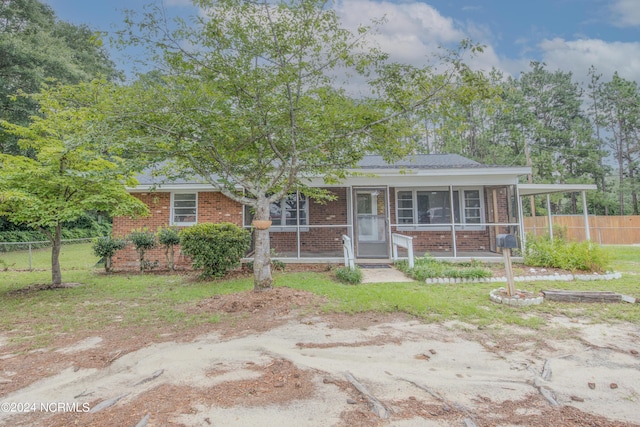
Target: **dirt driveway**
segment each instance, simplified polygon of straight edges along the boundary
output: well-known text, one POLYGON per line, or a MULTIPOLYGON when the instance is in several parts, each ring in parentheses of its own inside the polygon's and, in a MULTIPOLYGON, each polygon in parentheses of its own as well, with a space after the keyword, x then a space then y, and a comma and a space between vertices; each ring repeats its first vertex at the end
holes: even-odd
POLYGON ((268 294, 243 293, 217 297, 202 302, 195 310, 226 313, 220 323, 179 336, 163 329, 142 334, 114 327, 94 336, 64 338, 52 348, 25 354, 6 353, 0 338, 0 425, 7 426, 295 426, 640 426, 640 332, 634 324, 600 325, 561 318, 550 318, 544 331, 473 326, 459 323, 427 324, 403 315, 338 315, 321 313, 319 298, 302 291, 278 288, 268 294))

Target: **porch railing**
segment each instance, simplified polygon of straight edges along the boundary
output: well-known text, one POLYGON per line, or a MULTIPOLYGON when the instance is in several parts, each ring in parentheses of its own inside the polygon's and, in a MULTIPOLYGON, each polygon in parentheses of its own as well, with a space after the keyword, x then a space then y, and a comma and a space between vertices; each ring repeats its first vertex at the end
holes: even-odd
POLYGON ((398 247, 407 249, 407 252, 409 268, 414 268, 414 260, 413 241, 413 237, 394 233, 392 235, 392 250, 393 258, 394 262, 398 260, 398 247))
POLYGON ((350 237, 343 235, 342 240, 344 252, 344 257, 345 267, 349 267, 351 270, 355 270, 354 252, 353 247, 353 243, 350 237))

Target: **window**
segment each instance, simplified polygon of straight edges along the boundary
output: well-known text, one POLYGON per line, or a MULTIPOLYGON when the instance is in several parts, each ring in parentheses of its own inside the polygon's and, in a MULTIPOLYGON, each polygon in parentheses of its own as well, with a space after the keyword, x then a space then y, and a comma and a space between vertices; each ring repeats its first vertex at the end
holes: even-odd
MULTIPOLYGON (((451 224, 451 198, 448 191, 416 191, 417 203, 417 224, 451 224)), ((459 222, 459 212, 458 191, 453 191, 455 222, 459 222)))
POLYGON ((172 193, 171 204, 171 225, 192 225, 197 223, 197 193, 172 193))
POLYGON ((451 224, 452 218, 451 199, 453 199, 453 212, 455 224, 481 224, 483 220, 483 204, 481 191, 477 189, 471 190, 454 190, 451 198, 449 190, 401 189, 396 192, 396 203, 397 221, 399 225, 405 224, 418 225, 451 224))
MULTIPOLYGON (((308 202, 305 196, 299 193, 295 193, 285 197, 282 201, 275 202, 270 205, 270 217, 272 221, 272 226, 271 231, 279 231, 272 228, 279 227, 289 226, 290 227, 280 231, 295 231, 295 226, 299 225, 304 226, 308 225, 308 202)), ((249 227, 253 218, 253 214, 250 208, 245 205, 245 225, 249 227)))
POLYGON ((397 191, 397 222, 400 224, 414 224, 413 197, 413 191, 397 191))
POLYGON ((465 212, 464 210, 465 223, 470 224, 480 224, 482 221, 481 211, 481 207, 480 190, 469 190, 464 192, 464 202, 465 212))

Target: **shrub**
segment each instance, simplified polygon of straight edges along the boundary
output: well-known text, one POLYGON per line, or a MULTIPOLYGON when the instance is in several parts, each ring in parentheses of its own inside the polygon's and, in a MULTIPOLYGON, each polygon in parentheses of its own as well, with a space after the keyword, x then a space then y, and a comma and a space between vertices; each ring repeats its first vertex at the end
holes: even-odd
POLYGON ((173 271, 175 268, 174 262, 175 246, 180 244, 180 238, 178 230, 174 227, 169 227, 167 228, 163 228, 158 231, 157 236, 158 242, 165 247, 165 255, 167 262, 168 268, 173 271))
POLYGON ((347 284, 357 284, 361 283, 362 279, 362 271, 358 266, 354 269, 350 269, 349 267, 340 267, 335 270, 336 278, 341 282, 347 284))
POLYGON ((588 271, 601 272, 606 270, 609 266, 610 261, 607 253, 599 246, 587 241, 583 242, 571 242, 558 238, 552 240, 547 236, 538 237, 528 236, 525 252, 524 260, 525 264, 540 267, 544 267, 559 268, 572 271, 588 271))
POLYGON ((123 249, 128 243, 126 240, 122 239, 113 238, 109 236, 105 237, 99 237, 95 239, 92 247, 95 255, 102 258, 104 261, 104 266, 107 273, 111 273, 112 258, 116 251, 123 249))
POLYGON ((180 235, 182 252, 190 257, 194 268, 203 270, 202 277, 223 277, 227 271, 238 266, 249 248, 251 240, 251 235, 249 231, 230 223, 203 223, 181 230, 180 235))
POLYGON ((466 279, 485 278, 492 277, 493 273, 488 269, 483 267, 479 261, 473 260, 468 263, 454 263, 443 261, 438 261, 428 255, 422 258, 416 259, 414 269, 409 269, 407 261, 401 261, 395 264, 397 268, 414 279, 419 281, 423 281, 429 278, 462 278, 466 279))
POLYGON ((128 239, 133 243, 139 256, 141 274, 146 270, 154 268, 158 262, 151 262, 145 259, 145 253, 149 250, 154 248, 157 244, 155 234, 145 229, 143 230, 134 230, 128 235, 128 239))

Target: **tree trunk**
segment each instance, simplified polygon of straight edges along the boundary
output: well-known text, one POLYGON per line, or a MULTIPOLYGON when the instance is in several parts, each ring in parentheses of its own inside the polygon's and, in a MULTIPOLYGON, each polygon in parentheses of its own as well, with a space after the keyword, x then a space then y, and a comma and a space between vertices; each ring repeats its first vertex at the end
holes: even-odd
POLYGON ((625 214, 624 209, 624 195, 623 191, 624 179, 624 167, 621 144, 619 142, 618 154, 617 152, 618 164, 618 168, 619 188, 618 193, 619 211, 619 215, 622 216, 625 214))
MULTIPOLYGON (((255 236, 254 263, 253 267, 254 271, 254 291, 259 292, 272 289, 273 278, 272 280, 270 257, 270 237, 268 229, 254 229, 255 236)), ((254 220, 270 220, 270 204, 264 201, 256 210, 254 220)))
POLYGON ((175 271, 174 260, 174 252, 173 245, 167 245, 165 249, 165 256, 167 261, 168 269, 171 271, 175 271))
POLYGON ((59 223, 56 227, 54 233, 50 235, 52 246, 51 258, 52 260, 52 286, 57 287, 61 286, 62 282, 61 277, 61 271, 59 259, 61 247, 61 224, 59 223))

